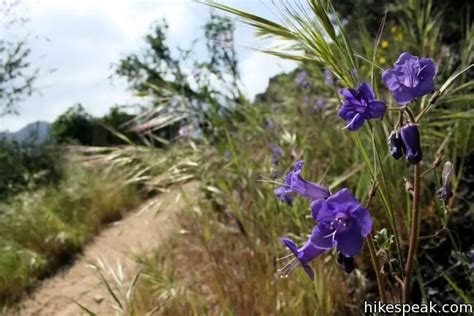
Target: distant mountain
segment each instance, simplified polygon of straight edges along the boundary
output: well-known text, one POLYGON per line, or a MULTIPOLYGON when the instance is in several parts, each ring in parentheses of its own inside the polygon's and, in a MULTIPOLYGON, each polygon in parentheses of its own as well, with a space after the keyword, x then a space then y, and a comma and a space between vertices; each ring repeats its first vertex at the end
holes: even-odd
POLYGON ((31 123, 27 125, 21 129, 15 132, 6 132, 0 133, 0 138, 6 139, 8 141, 15 141, 22 144, 26 144, 35 145, 42 144, 50 140, 49 133, 51 124, 47 122, 41 121, 36 121, 38 122, 31 123))

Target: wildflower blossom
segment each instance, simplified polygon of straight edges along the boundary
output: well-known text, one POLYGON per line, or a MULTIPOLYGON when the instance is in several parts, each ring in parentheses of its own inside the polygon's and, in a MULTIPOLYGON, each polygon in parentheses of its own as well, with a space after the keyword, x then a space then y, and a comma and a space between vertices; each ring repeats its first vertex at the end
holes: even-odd
POLYGON ((192 131, 192 126, 188 125, 185 125, 180 127, 178 133, 179 136, 185 138, 191 137, 192 131))
POLYGON ((420 141, 420 137, 417 125, 413 124, 407 124, 401 128, 401 137, 403 142, 405 153, 406 158, 410 163, 415 164, 419 163, 422 159, 422 154, 420 141))
POLYGON ((448 203, 450 198, 453 196, 453 192, 451 190, 450 185, 453 175, 453 167, 452 163, 448 161, 448 162, 445 163, 442 174, 442 187, 436 192, 439 198, 446 204, 448 203))
MULTIPOLYGON (((326 251, 322 249, 316 247, 312 240, 311 236, 302 247, 298 248, 292 240, 288 238, 282 238, 281 240, 285 246, 289 248, 292 254, 279 259, 282 260, 294 256, 294 258, 287 263, 284 267, 278 270, 278 272, 282 277, 286 277, 290 273, 297 267, 300 265, 303 267, 308 276, 312 279, 314 279, 314 272, 310 266, 309 263, 314 259, 326 251)), ((315 230, 313 228, 313 233, 315 230)))
POLYGON ((275 127, 273 121, 271 119, 267 118, 265 120, 265 129, 270 132, 274 131, 275 127))
POLYGON ((326 101, 325 100, 321 98, 317 98, 315 102, 314 109, 317 110, 321 110, 325 109, 326 105, 326 101))
POLYGON ((326 187, 310 182, 306 180, 301 176, 301 172, 304 162, 299 160, 295 165, 293 169, 289 172, 284 181, 283 186, 276 188, 274 192, 279 200, 284 202, 291 203, 292 201, 292 194, 295 193, 300 195, 313 201, 315 200, 327 198, 330 194, 328 189, 326 187))
POLYGON ((307 106, 309 104, 310 98, 309 96, 305 95, 303 101, 303 106, 307 106))
POLYGON ((395 131, 393 131, 389 137, 390 143, 390 152, 393 158, 398 159, 402 157, 404 153, 404 146, 399 132, 395 131))
POLYGON ((332 72, 328 69, 325 69, 324 72, 323 77, 324 75, 324 81, 325 85, 330 86, 330 87, 334 86, 334 80, 332 72))
POLYGON ((399 57, 392 69, 388 69, 383 72, 382 78, 386 86, 392 93, 395 99, 399 104, 404 105, 419 97, 434 91, 434 78, 436 74, 436 67, 432 60, 428 58, 419 58, 404 51, 399 57))
POLYGON ((341 89, 340 94, 345 98, 339 112, 339 116, 348 122, 347 128, 351 131, 354 131, 360 128, 366 120, 381 118, 384 114, 386 110, 386 106, 382 101, 376 100, 372 89, 367 83, 363 83, 357 87, 357 90, 346 88, 341 89))
POLYGON ((300 71, 295 78, 295 83, 297 83, 297 84, 305 89, 309 88, 310 85, 308 81, 307 82, 308 74, 306 71, 300 71))
POLYGON ((318 223, 312 235, 312 240, 317 248, 328 249, 335 247, 346 257, 352 257, 360 253, 363 243, 364 238, 369 234, 372 228, 372 220, 368 210, 360 205, 360 202, 345 188, 324 200, 320 199, 312 202, 311 207, 313 218, 318 223))
POLYGON ((274 165, 278 165, 279 161, 283 154, 283 150, 277 145, 272 144, 271 146, 272 160, 272 164, 274 165))

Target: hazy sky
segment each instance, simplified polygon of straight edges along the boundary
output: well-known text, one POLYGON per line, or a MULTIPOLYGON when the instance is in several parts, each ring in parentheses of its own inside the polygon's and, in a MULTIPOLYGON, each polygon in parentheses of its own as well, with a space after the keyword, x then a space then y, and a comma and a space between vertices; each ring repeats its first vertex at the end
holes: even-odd
MULTIPOLYGON (((112 64, 129 53, 138 52, 143 46, 143 37, 149 30, 154 21, 165 17, 169 25, 168 42, 170 47, 180 46, 187 47, 193 39, 202 38, 203 34, 202 28, 209 14, 209 8, 188 0, 20 0, 20 6, 17 10, 29 17, 30 21, 19 30, 11 31, 0 30, 2 36, 23 37, 27 31, 35 36, 30 36, 30 46, 33 52, 32 63, 42 69, 37 85, 39 92, 20 104, 19 110, 20 114, 0 117, 0 130, 14 131, 31 122, 39 120, 51 121, 75 103, 81 102, 89 112, 95 115, 105 114, 111 105, 136 101, 123 81, 109 78, 113 71, 112 64)), ((264 91, 270 77, 282 71, 287 71, 295 67, 294 63, 265 55, 246 48, 267 45, 254 39, 252 29, 238 23, 236 34, 236 41, 242 79, 249 97, 264 91)), ((222 2, 269 17, 268 1, 262 0, 222 0, 222 2)))

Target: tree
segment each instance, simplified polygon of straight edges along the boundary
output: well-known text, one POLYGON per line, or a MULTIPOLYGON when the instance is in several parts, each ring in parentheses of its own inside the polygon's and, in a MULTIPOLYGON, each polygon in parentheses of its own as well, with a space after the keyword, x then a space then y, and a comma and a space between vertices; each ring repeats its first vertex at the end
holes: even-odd
POLYGON ((127 125, 135 116, 122 111, 116 105, 110 109, 109 113, 101 118, 96 118, 87 113, 82 104, 76 104, 68 109, 55 120, 52 124, 50 133, 52 138, 59 144, 77 144, 89 146, 102 146, 119 145, 127 143, 117 134, 120 133, 130 140, 136 142, 140 141, 136 133, 130 132, 127 125))
POLYGON ((138 95, 147 96, 151 101, 151 106, 137 121, 134 130, 139 132, 162 131, 166 137, 172 138, 177 130, 176 126, 192 122, 198 124, 204 132, 212 133, 213 129, 224 114, 243 98, 239 86, 239 78, 237 60, 233 40, 234 25, 229 18, 211 14, 210 18, 203 28, 206 39, 207 58, 199 60, 192 59, 195 46, 200 42, 196 39, 193 45, 187 49, 178 47, 172 51, 166 43, 166 35, 168 27, 164 20, 155 24, 151 33, 145 37, 146 49, 139 54, 132 54, 120 60, 116 68, 116 75, 126 78, 132 91, 138 95), (177 54, 172 53, 177 50, 177 54))
POLYGON ((81 104, 77 104, 67 109, 65 113, 61 114, 52 124, 50 133, 54 140, 60 144, 77 143, 88 145, 92 144, 93 134, 93 127, 92 118, 85 110, 81 104))
MULTIPOLYGON (((0 38, 0 116, 8 114, 15 113, 17 104, 27 96, 31 95, 34 89, 33 85, 37 77, 38 70, 33 67, 30 62, 31 50, 28 46, 27 39, 10 39, 6 38, 0 38)), ((21 25, 25 20, 17 17, 13 12, 18 3, 17 1, 11 2, 4 0, 0 2, 0 27, 3 29, 2 34, 6 34, 8 29, 21 25)))

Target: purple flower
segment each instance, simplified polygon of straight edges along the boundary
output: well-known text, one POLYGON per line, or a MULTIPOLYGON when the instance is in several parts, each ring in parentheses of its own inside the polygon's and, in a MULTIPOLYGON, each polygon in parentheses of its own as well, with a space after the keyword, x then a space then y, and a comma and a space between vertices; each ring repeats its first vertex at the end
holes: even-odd
POLYGON ((335 247, 346 257, 352 257, 360 253, 364 239, 370 232, 372 228, 372 220, 369 211, 365 208, 361 207, 360 202, 352 195, 348 189, 344 188, 335 194, 325 200, 321 199, 312 202, 311 207, 313 218, 318 223, 312 235, 312 241, 316 247, 323 249, 329 249, 335 247))
POLYGON ((321 110, 325 109, 326 105, 326 101, 325 100, 321 98, 317 98, 315 102, 314 110, 315 109, 316 110, 321 110))
POLYGON ((278 164, 280 159, 283 154, 283 150, 277 145, 272 144, 271 146, 272 158, 272 163, 273 165, 277 165, 278 164))
POLYGON ((396 131, 394 131, 390 134, 389 138, 390 142, 390 152, 393 158, 397 159, 397 160, 403 156, 404 150, 404 146, 401 137, 400 133, 396 131))
POLYGON ((300 195, 313 201, 315 200, 327 198, 330 194, 327 188, 317 184, 310 182, 306 180, 301 176, 301 172, 304 162, 302 161, 298 161, 290 172, 289 172, 284 181, 284 185, 275 189, 274 192, 279 200, 284 202, 291 203, 292 201, 292 194, 296 193, 300 195))
POLYGON ((403 143, 406 158, 410 163, 415 164, 419 163, 422 159, 422 154, 420 141, 420 137, 417 125, 413 124, 407 124, 401 128, 401 136, 403 143))
POLYGON ((266 130, 272 132, 270 131, 274 131, 275 127, 273 121, 271 119, 267 118, 265 120, 265 128, 266 130))
POLYGON ((377 118, 381 118, 384 114, 386 110, 385 104, 381 101, 375 99, 374 93, 371 87, 367 83, 363 83, 357 87, 357 90, 346 88, 341 89, 340 94, 345 98, 339 111, 339 116, 348 122, 347 128, 351 131, 354 131, 360 128, 366 120, 377 118))
POLYGON ((419 97, 434 91, 434 78, 436 74, 436 67, 432 60, 428 58, 419 58, 404 51, 399 57, 395 64, 394 68, 385 70, 382 75, 382 79, 387 87, 392 93, 395 99, 399 104, 404 105, 419 97))
MULTIPOLYGON (((314 279, 314 272, 309 264, 312 260, 320 255, 325 252, 325 249, 321 249, 316 247, 312 241, 312 237, 310 237, 302 247, 298 249, 294 242, 288 238, 281 238, 281 240, 286 247, 288 247, 294 256, 295 257, 282 268, 277 271, 282 277, 286 277, 290 273, 298 266, 301 265, 304 269, 308 276, 312 279, 314 279)), ((279 259, 286 259, 287 257, 279 259)), ((315 230, 313 228, 313 233, 315 230)))
POLYGON ((310 97, 306 95, 305 94, 303 101, 303 106, 307 106, 310 100, 310 97))
POLYGON ((325 85, 329 86, 333 86, 334 84, 333 74, 332 73, 329 69, 325 69, 324 72, 324 81, 325 85))
POLYGON ((186 126, 181 126, 179 129, 178 134, 180 137, 187 138, 191 136, 192 131, 192 127, 189 125, 184 125, 186 126))
POLYGON ((299 85, 305 89, 309 88, 310 85, 308 81, 307 82, 308 74, 306 71, 300 71, 295 78, 295 82, 299 85))

